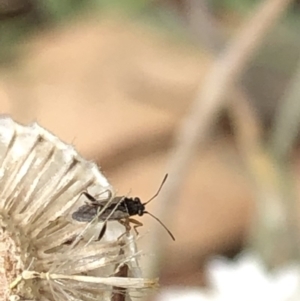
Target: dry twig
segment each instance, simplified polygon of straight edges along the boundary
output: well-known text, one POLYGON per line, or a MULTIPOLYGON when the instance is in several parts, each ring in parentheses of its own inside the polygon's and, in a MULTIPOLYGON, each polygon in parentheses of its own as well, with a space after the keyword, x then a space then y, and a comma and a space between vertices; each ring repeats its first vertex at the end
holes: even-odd
MULTIPOLYGON (((261 44, 268 31, 274 26, 279 18, 284 12, 291 0, 267 0, 262 3, 254 14, 237 35, 228 47, 219 57, 214 64, 201 88, 196 96, 190 111, 183 121, 181 126, 178 131, 174 150, 170 158, 168 170, 171 176, 160 197, 165 201, 161 204, 159 216, 163 216, 163 210, 168 210, 169 206, 176 206, 178 199, 178 193, 183 182, 191 162, 199 146, 203 143, 208 131, 221 108, 223 107, 225 98, 227 92, 231 91, 233 85, 257 49, 261 44)), ((156 266, 152 263, 151 269, 152 273, 159 268, 159 259, 156 266)), ((156 250, 160 247, 152 243, 154 249, 153 253, 162 254, 156 250)), ((153 235, 158 234, 153 232, 153 235)))

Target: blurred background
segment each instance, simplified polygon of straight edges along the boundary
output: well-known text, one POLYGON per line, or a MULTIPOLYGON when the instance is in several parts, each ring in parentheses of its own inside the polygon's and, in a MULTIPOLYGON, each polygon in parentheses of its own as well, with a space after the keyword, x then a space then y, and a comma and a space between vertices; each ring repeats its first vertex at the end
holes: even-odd
MULTIPOLYGON (((233 77, 230 88, 215 105, 214 114, 206 113, 199 103, 199 116, 207 116, 205 136, 194 143, 194 150, 181 173, 176 176, 176 150, 183 143, 180 139, 185 132, 194 131, 194 140, 204 127, 190 125, 189 131, 182 131, 193 112, 193 104, 206 101, 198 96, 210 73, 216 66, 233 41, 238 41, 240 29, 256 14, 264 1, 237 0, 129 0, 125 1, 111 0, 43 0, 0 0, 0 114, 9 114, 18 122, 26 124, 36 121, 66 142, 73 144, 83 156, 96 162, 119 194, 137 196, 146 201, 156 192, 165 174, 169 173, 165 194, 148 205, 148 210, 160 218, 170 229, 176 238, 176 243, 169 238, 163 228, 158 228, 159 237, 148 239, 157 222, 147 215, 139 219, 145 224, 141 231, 145 252, 150 254, 150 262, 155 259, 154 251, 158 245, 161 256, 158 267, 162 287, 173 285, 202 287, 209 284, 206 279, 205 264, 212 256, 223 255, 233 260, 242 250, 249 248, 260 254, 267 266, 274 267, 300 258, 299 243, 298 203, 300 162, 299 158, 300 76, 299 62, 300 48, 299 22, 300 1, 290 1, 290 5, 281 11, 282 17, 271 22, 270 30, 262 36, 256 49, 233 77)), ((209 90, 216 91, 221 84, 216 80, 209 90)))

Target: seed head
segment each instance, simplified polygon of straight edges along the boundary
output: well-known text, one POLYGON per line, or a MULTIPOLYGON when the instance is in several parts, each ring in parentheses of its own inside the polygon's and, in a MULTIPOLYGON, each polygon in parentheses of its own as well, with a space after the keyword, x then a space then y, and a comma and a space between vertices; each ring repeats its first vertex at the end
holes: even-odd
POLYGON ((138 252, 134 236, 126 235, 119 241, 120 229, 114 225, 109 226, 105 237, 100 241, 95 241, 97 224, 93 222, 87 224, 74 222, 70 215, 84 202, 80 196, 81 192, 89 190, 90 193, 101 195, 104 199, 114 195, 113 188, 94 164, 83 159, 72 147, 62 142, 56 137, 36 124, 26 127, 18 124, 8 117, 0 117, 0 300, 57 300, 111 300, 115 289, 120 288, 127 293, 142 290, 156 285, 156 280, 142 278, 138 263, 138 252), (126 276, 118 277, 118 272, 126 264, 133 277, 126 276))

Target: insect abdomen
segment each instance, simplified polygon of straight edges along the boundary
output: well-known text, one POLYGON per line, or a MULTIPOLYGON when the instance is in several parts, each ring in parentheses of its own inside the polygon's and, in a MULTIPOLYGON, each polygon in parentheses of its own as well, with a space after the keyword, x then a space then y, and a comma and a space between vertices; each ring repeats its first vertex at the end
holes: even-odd
POLYGON ((73 219, 80 222, 89 222, 93 220, 98 214, 98 220, 104 221, 109 220, 117 220, 129 217, 129 215, 123 206, 117 206, 117 204, 113 204, 107 208, 100 214, 101 210, 105 207, 102 206, 84 205, 78 208, 78 210, 73 213, 72 216, 73 219))

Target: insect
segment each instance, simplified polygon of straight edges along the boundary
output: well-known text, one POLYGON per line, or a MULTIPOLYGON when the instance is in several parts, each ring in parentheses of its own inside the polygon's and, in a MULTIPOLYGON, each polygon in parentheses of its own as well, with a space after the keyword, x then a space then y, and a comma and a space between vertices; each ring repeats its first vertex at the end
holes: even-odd
POLYGON ((98 200, 90 194, 86 192, 81 192, 90 202, 80 207, 72 214, 72 218, 77 221, 82 222, 90 222, 98 215, 100 211, 104 211, 98 217, 99 220, 106 222, 105 223, 98 237, 98 241, 102 238, 106 230, 106 225, 107 221, 117 221, 123 225, 124 225, 128 232, 131 228, 130 223, 135 225, 133 227, 136 233, 138 234, 137 228, 143 225, 142 223, 136 220, 131 218, 131 217, 136 215, 141 216, 147 214, 151 216, 159 222, 165 229, 174 241, 176 240, 173 235, 163 223, 156 217, 147 211, 146 210, 146 205, 154 199, 159 193, 169 174, 166 174, 158 190, 153 197, 146 202, 142 203, 139 197, 131 198, 123 196, 116 196, 108 205, 107 200, 98 200))

